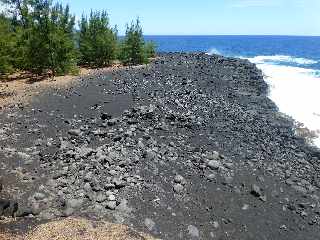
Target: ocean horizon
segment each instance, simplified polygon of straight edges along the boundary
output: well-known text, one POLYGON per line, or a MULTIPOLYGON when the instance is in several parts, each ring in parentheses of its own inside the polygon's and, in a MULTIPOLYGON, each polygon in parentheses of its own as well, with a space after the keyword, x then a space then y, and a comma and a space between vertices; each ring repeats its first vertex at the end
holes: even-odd
MULTIPOLYGON (((320 36, 296 36, 274 35, 145 35, 145 40, 154 42, 157 46, 158 52, 200 52, 247 59, 251 62, 256 64, 258 68, 262 70, 265 76, 266 81, 270 86, 269 98, 275 102, 281 112, 287 115, 310 130, 315 134, 320 136, 320 107, 318 103, 320 102, 320 36)), ((320 137, 314 139, 313 143, 320 148, 320 137)))
MULTIPOLYGON (((143 36, 147 37, 151 37, 156 36, 154 37, 161 36, 169 37, 174 36, 182 36, 182 37, 186 36, 195 37, 200 37, 204 36, 207 37, 232 36, 276 36, 283 37, 281 36, 288 37, 320 37, 320 35, 303 35, 285 34, 143 34, 143 36)), ((119 36, 125 36, 120 34, 119 36)))

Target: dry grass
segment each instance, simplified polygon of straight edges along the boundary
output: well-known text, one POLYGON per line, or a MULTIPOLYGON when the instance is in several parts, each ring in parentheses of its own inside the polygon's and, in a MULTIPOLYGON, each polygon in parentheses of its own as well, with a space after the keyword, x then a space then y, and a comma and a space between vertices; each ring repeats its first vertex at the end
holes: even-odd
POLYGON ((0 240, 155 240, 155 238, 142 233, 137 232, 124 225, 113 224, 105 222, 98 222, 82 219, 68 218, 70 219, 59 220, 55 221, 45 224, 39 226, 32 230, 25 236, 17 236, 10 234, 0 233, 0 240))

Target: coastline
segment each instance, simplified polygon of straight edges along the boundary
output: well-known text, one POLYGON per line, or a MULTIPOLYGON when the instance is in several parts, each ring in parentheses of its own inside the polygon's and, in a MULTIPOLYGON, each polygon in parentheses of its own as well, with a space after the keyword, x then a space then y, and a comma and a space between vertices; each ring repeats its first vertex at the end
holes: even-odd
POLYGON ((263 71, 265 80, 268 84, 270 89, 269 98, 277 104, 279 111, 293 118, 296 123, 297 133, 307 137, 309 142, 319 148, 320 140, 319 129, 318 108, 316 104, 318 102, 316 90, 319 85, 317 75, 316 77, 317 70, 308 68, 312 65, 318 63, 317 61, 308 59, 278 55, 276 56, 262 56, 247 59, 251 62, 257 64, 257 67, 263 71), (283 62, 287 63, 291 62, 296 64, 296 66, 284 65, 280 64, 283 62))
POLYGON ((6 109, 1 112, 1 146, 0 155, 4 159, 0 171, 4 184, 4 196, 19 202, 19 214, 31 213, 35 219, 54 218, 66 215, 66 210, 77 216, 87 216, 118 221, 165 239, 205 239, 224 237, 227 232, 231 238, 240 239, 256 238, 261 239, 315 239, 319 234, 319 196, 320 179, 318 175, 320 152, 306 144, 304 139, 296 136, 293 129, 294 124, 277 111, 277 107, 268 97, 268 86, 259 70, 250 61, 214 55, 173 53, 161 55, 148 66, 139 69, 127 68, 84 77, 78 84, 66 89, 44 91, 26 107, 6 109), (84 199, 80 207, 68 209, 67 199, 84 199), (100 193, 109 192, 104 201, 100 193), (109 200, 111 194, 117 201, 109 200))

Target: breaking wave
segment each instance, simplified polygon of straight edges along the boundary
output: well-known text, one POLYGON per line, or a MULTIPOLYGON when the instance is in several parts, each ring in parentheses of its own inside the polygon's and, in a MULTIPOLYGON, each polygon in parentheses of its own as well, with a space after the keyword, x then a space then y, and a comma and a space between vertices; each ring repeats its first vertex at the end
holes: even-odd
POLYGON ((276 64, 279 63, 288 63, 300 65, 310 65, 318 63, 317 61, 311 59, 301 58, 283 55, 276 55, 272 56, 258 56, 251 58, 249 58, 250 61, 254 63, 259 64, 268 62, 276 64))
POLYGON ((269 84, 270 88, 269 98, 277 104, 280 111, 290 116, 302 124, 314 133, 319 136, 319 137, 314 139, 314 144, 320 147, 320 99, 319 88, 320 90, 320 76, 319 71, 312 69, 305 68, 297 66, 289 66, 284 63, 294 63, 304 65, 317 63, 312 60, 301 58, 297 58, 286 56, 279 56, 259 56, 251 58, 246 58, 254 64, 264 72, 266 82, 269 84))
POLYGON ((205 54, 210 55, 216 54, 217 55, 222 55, 222 53, 215 48, 210 48, 212 49, 208 50, 209 51, 205 54))

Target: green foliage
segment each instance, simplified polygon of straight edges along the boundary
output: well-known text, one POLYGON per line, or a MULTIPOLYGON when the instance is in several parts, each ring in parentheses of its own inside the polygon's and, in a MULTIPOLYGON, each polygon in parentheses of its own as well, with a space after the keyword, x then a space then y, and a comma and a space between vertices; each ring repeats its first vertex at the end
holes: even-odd
POLYGON ((27 70, 28 61, 26 57, 27 46, 25 41, 28 35, 27 33, 30 26, 32 22, 32 18, 31 11, 33 9, 32 0, 0 0, 0 3, 3 3, 2 7, 5 7, 3 11, 6 15, 2 17, 6 19, 6 21, 10 22, 11 27, 10 28, 10 32, 7 32, 7 37, 11 35, 11 42, 10 44, 15 47, 15 51, 11 51, 10 57, 14 59, 13 63, 13 69, 18 70, 27 70))
POLYGON ((12 40, 13 40, 10 32, 9 25, 7 21, 1 17, 0 20, 0 37, 1 35, 0 42, 0 75, 3 75, 12 72, 13 68, 12 59, 12 48, 13 48, 12 44, 12 40))
POLYGON ((15 68, 15 64, 16 46, 17 40, 16 36, 12 30, 12 26, 10 22, 4 16, 0 15, 0 68, 0 77, 2 76, 13 72, 15 68))
POLYGON ((156 55, 156 44, 153 42, 146 42, 144 46, 144 51, 147 58, 154 58, 156 55))
POLYGON ((52 7, 50 2, 41 0, 38 0, 34 6, 35 10, 32 15, 33 20, 31 26, 27 31, 26 44, 27 48, 26 55, 29 64, 28 68, 32 71, 39 74, 50 70, 53 75, 60 75, 72 72, 76 67, 77 57, 75 45, 73 37, 73 30, 75 22, 74 17, 70 15, 68 6, 64 8, 60 3, 52 7))
POLYGON ((24 70, 39 74, 50 73, 54 76, 69 73, 76 73, 78 69, 76 63, 88 65, 95 67, 101 67, 111 65, 117 58, 127 65, 131 65, 147 63, 148 59, 155 56, 155 45, 152 43, 145 43, 143 37, 142 29, 139 20, 128 25, 125 37, 122 42, 117 40, 117 29, 111 27, 107 13, 104 11, 91 12, 89 18, 83 16, 80 23, 80 32, 75 32, 75 18, 70 13, 68 6, 64 7, 60 4, 53 5, 51 0, 0 0, 1 6, 5 5, 5 15, 0 13, 0 75, 8 74, 16 70, 24 70))
POLYGON ((73 33, 75 22, 74 17, 70 15, 68 6, 64 7, 60 4, 52 5, 51 1, 43 0, 5 0, 12 10, 12 21, 19 36, 17 40, 17 67, 21 69, 26 70, 39 74, 51 72, 53 76, 72 72, 76 69, 77 57, 73 33))
POLYGON ((87 64, 91 66, 98 67, 107 66, 112 64, 116 57, 117 39, 117 33, 116 29, 112 29, 109 24, 109 19, 107 13, 104 11, 100 12, 91 12, 89 19, 83 15, 80 24, 80 31, 79 48, 81 56, 80 63, 83 64, 87 64))
POLYGON ((148 62, 147 55, 146 57, 144 46, 145 44, 143 36, 142 27, 141 27, 139 19, 137 19, 135 23, 133 22, 132 21, 131 25, 127 25, 126 33, 125 36, 124 40, 120 45, 120 53, 119 57, 122 62, 126 65, 134 65, 138 64, 147 63, 148 62))

